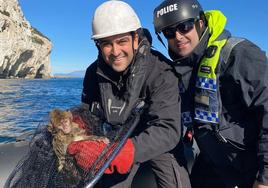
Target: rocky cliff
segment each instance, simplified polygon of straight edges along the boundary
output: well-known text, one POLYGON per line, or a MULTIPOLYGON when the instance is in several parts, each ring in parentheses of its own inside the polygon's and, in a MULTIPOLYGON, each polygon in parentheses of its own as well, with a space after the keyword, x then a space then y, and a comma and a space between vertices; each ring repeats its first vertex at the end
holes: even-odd
POLYGON ((28 21, 25 18, 18 2, 18 0, 0 0, 0 78, 49 78, 51 73, 50 60, 50 55, 52 44, 50 40, 36 29, 32 27, 28 21))

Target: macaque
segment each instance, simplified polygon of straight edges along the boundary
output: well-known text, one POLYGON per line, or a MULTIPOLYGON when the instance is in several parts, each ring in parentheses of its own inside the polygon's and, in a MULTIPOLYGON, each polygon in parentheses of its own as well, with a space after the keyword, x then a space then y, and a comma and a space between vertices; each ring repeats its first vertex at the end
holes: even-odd
POLYGON ((49 132, 51 132, 53 136, 52 145, 56 155, 58 159, 58 170, 60 171, 65 167, 66 153, 67 148, 70 143, 74 141, 88 140, 92 140, 101 141, 107 144, 110 143, 108 139, 104 137, 92 135, 88 135, 85 129, 80 128, 78 124, 74 122, 73 121, 73 116, 71 112, 69 111, 65 111, 57 109, 55 109, 49 113, 50 122, 47 128, 49 132))

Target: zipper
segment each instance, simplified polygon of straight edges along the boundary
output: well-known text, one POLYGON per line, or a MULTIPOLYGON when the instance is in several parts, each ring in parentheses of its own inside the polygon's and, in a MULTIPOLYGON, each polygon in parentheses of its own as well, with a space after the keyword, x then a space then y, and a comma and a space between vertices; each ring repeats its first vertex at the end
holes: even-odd
POLYGON ((103 74, 99 72, 97 72, 97 74, 110 82, 117 87, 118 90, 120 90, 123 85, 122 78, 122 77, 121 75, 118 83, 110 79, 110 78, 103 74))

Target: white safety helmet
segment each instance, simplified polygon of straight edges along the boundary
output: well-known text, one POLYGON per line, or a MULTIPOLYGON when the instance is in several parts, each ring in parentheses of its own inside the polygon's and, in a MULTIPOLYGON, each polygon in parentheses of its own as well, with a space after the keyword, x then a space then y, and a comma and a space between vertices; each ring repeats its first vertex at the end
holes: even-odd
POLYGON ((126 3, 122 1, 114 0, 110 0, 100 5, 96 10, 93 18, 92 25, 92 39, 96 40, 107 37, 128 32, 135 31, 141 27, 140 21, 134 10, 126 3))

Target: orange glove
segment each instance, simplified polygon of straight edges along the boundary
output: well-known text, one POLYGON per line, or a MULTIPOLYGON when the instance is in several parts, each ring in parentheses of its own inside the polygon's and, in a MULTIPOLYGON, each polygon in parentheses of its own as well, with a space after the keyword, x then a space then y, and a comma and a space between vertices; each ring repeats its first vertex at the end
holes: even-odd
POLYGON ((128 139, 117 155, 106 170, 105 171, 104 173, 107 174, 111 174, 115 172, 115 169, 118 173, 122 174, 124 174, 128 173, 132 166, 134 159, 134 153, 135 149, 131 139, 128 139))
POLYGON ((86 140, 82 141, 73 142, 68 146, 67 151, 69 154, 74 155, 74 157, 78 165, 83 169, 87 171, 89 170, 97 158, 101 153, 105 147, 106 145, 104 142, 100 141, 93 141, 86 140))

